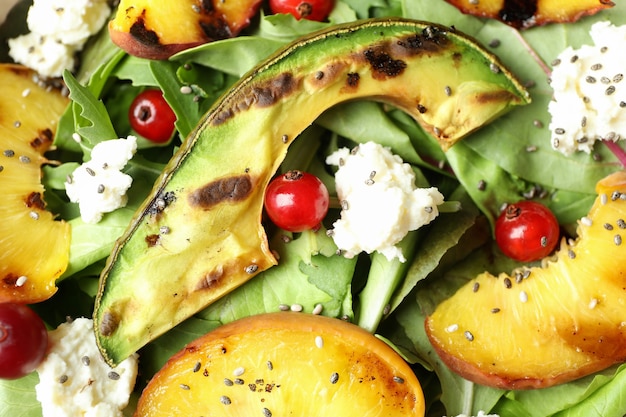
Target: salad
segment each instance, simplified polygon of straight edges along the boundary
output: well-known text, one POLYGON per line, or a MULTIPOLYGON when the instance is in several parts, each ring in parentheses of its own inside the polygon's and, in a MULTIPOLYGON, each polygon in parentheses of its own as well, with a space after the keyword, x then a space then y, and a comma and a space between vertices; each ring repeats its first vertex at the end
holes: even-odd
MULTIPOLYGON (((596 196, 595 185, 602 178, 622 167, 610 149, 598 144, 592 152, 566 156, 551 147, 549 66, 562 50, 590 43, 589 31, 593 23, 607 19, 616 25, 626 24, 626 5, 620 4, 572 24, 554 24, 517 31, 498 21, 467 16, 443 0, 339 0, 326 23, 295 19, 290 16, 264 14, 238 38, 213 42, 181 53, 166 61, 151 61, 128 56, 111 43, 105 30, 90 39, 81 55, 82 64, 75 74, 64 74, 72 102, 71 109, 62 117, 55 140, 55 158, 62 163, 44 168, 47 208, 72 224, 71 264, 58 284, 60 290, 49 300, 32 306, 50 327, 55 327, 69 317, 91 317, 100 273, 117 237, 121 235, 183 137, 188 135, 212 103, 258 62, 283 45, 307 33, 336 24, 374 16, 398 16, 440 23, 477 38, 498 57, 528 87, 533 103, 511 111, 443 152, 414 120, 397 109, 367 101, 342 104, 326 112, 303 134, 308 140, 294 142, 280 170, 305 169, 318 175, 334 194, 333 178, 324 164, 325 157, 338 148, 373 141, 387 146, 415 169, 418 185, 437 187, 448 201, 461 201, 461 210, 442 214, 429 225, 410 234, 401 245, 408 262, 396 268, 397 282, 377 283, 392 294, 389 302, 381 305, 368 288, 369 269, 394 267, 391 261, 376 255, 361 255, 352 262, 331 254, 332 281, 300 265, 313 252, 327 253, 330 241, 303 233, 293 237, 297 245, 284 245, 281 233, 270 233, 270 243, 278 252, 288 251, 295 262, 266 271, 144 347, 139 353, 141 376, 134 395, 135 401, 147 379, 188 342, 221 325, 246 316, 295 306, 309 312, 322 303, 322 314, 367 323, 371 330, 397 347, 414 368, 426 395, 428 416, 489 413, 505 416, 541 417, 554 416, 622 416, 626 407, 623 391, 626 380, 626 368, 620 365, 584 378, 550 388, 510 392, 474 384, 451 372, 434 353, 424 330, 424 318, 444 299, 482 271, 510 271, 520 264, 498 253, 490 231, 504 203, 530 197, 550 207, 566 234, 575 237, 576 222, 586 215, 596 196), (82 220, 77 205, 66 198, 64 182, 100 141, 136 134, 130 125, 126 111, 138 92, 148 87, 160 88, 177 116, 175 138, 167 144, 156 143, 138 135, 136 152, 124 171, 133 178, 126 206, 106 215, 96 224, 82 220), (197 99, 190 105, 175 85, 182 80, 191 85, 197 99), (241 60, 227 59, 233 56, 246 56, 241 60), (76 132, 84 139, 75 141, 76 132)), ((0 381, 0 416, 41 416, 34 389, 38 375, 32 374, 18 380, 0 381)), ((4 39, 24 30, 27 2, 20 2, 0 34, 4 39)), ((132 402, 126 413, 132 415, 132 402)))

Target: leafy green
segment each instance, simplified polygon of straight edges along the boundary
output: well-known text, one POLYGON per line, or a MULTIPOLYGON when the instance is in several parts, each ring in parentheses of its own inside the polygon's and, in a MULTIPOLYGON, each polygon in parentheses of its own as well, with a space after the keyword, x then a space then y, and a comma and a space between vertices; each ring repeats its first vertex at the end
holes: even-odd
POLYGON ((41 405, 36 399, 34 387, 38 383, 39 379, 36 373, 32 373, 27 376, 16 380, 0 380, 0 417, 32 417, 41 416, 41 405))
POLYGON ((73 130, 89 143, 88 149, 93 147, 99 142, 119 138, 109 117, 107 110, 102 101, 95 96, 89 88, 80 84, 68 70, 64 74, 64 80, 70 91, 70 97, 72 100, 72 106, 75 124, 73 130))
POLYGON ((356 260, 335 256, 336 248, 333 241, 327 236, 323 228, 315 232, 307 230, 294 238, 285 232, 277 231, 269 245, 278 253, 280 261, 279 265, 261 273, 247 284, 237 289, 216 302, 198 315, 210 321, 216 321, 223 324, 245 316, 278 310, 280 305, 301 305, 305 311, 310 312, 320 303, 323 307, 323 313, 332 317, 352 316, 350 284, 355 270, 356 260))
POLYGON ((278 40, 256 36, 243 36, 235 38, 217 41, 198 46, 179 53, 172 58, 178 61, 187 62, 191 62, 215 69, 222 72, 239 77, 242 76, 260 61, 268 56, 283 45, 286 42, 278 40), (234 55, 238 59, 233 59, 234 55))
MULTIPOLYGON (((336 248, 323 231, 307 232, 286 239, 283 232, 273 231, 270 245, 280 256, 281 262, 145 347, 141 353, 142 383, 187 342, 222 324, 247 315, 278 309, 280 305, 301 304, 306 312, 321 304, 325 315, 363 320, 362 313, 370 307, 376 332, 399 348, 413 364, 427 395, 430 416, 485 411, 497 412, 502 416, 537 417, 620 416, 626 408, 623 392, 626 384, 626 366, 618 366, 574 382, 547 389, 505 392, 473 384, 448 370, 433 351, 424 332, 423 320, 438 303, 483 270, 495 272, 511 270, 517 264, 498 255, 490 239, 491 226, 502 204, 536 192, 555 213, 566 230, 573 234, 576 220, 586 213, 593 199, 596 180, 620 167, 611 153, 600 147, 595 150, 600 159, 582 153, 568 158, 550 149, 547 106, 551 93, 546 74, 526 48, 526 41, 544 62, 550 62, 567 44, 576 47, 589 42, 588 29, 594 22, 609 18, 615 24, 626 24, 626 3, 619 3, 610 11, 569 25, 549 25, 518 33, 500 22, 464 15, 444 0, 339 0, 328 22, 298 21, 290 16, 264 15, 241 37, 205 44, 174 55, 169 61, 151 61, 128 56, 111 43, 105 29, 90 41, 83 55, 83 65, 75 75, 65 73, 72 103, 57 129, 55 158, 64 164, 43 168, 47 205, 73 226, 70 264, 56 296, 36 307, 52 326, 67 315, 89 314, 102 263, 142 202, 165 163, 217 97, 264 58, 298 37, 337 23, 375 16, 400 16, 450 25, 487 45, 496 38, 501 46, 491 49, 514 74, 537 85, 530 89, 533 103, 517 109, 476 132, 444 153, 435 141, 408 115, 387 105, 370 102, 347 103, 327 111, 293 143, 282 168, 305 166, 322 178, 334 194, 332 175, 323 162, 324 155, 343 145, 373 140, 389 147, 423 174, 426 181, 439 187, 448 200, 462 201, 462 211, 446 214, 402 244, 414 246, 412 260, 398 272, 397 265, 383 265, 374 257, 361 257, 350 260, 333 255, 336 248), (159 87, 177 115, 177 137, 161 148, 140 139, 140 151, 127 167, 134 179, 127 207, 106 215, 98 225, 86 225, 79 218, 77 208, 64 197, 64 179, 79 162, 88 158, 91 147, 99 141, 134 134, 125 115, 132 99, 142 88, 159 87), (396 280, 367 281, 371 266, 395 274, 396 280), (371 288, 387 293, 383 303, 368 301, 371 288), (181 86, 190 86, 193 94, 181 94, 181 86), (81 144, 72 139, 75 132, 83 138, 81 144), (389 303, 391 314, 383 310, 389 303)), ((41 411, 34 395, 35 374, 16 381, 0 381, 0 416, 40 417, 41 411)), ((0 36, 22 32, 26 1, 14 13, 22 18, 3 26, 0 36)))

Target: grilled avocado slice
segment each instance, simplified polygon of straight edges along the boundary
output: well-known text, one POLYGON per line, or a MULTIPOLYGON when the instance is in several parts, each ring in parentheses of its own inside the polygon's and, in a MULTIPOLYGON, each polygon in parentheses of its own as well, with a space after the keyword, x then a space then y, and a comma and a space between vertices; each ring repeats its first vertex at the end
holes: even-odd
POLYGON ((270 250, 261 217, 266 186, 284 158, 291 142, 325 110, 346 100, 367 99, 386 102, 410 114, 447 149, 462 137, 494 119, 514 106, 529 103, 528 93, 520 83, 497 59, 474 40, 452 29, 426 22, 388 18, 359 21, 312 34, 285 47, 249 72, 212 106, 169 163, 126 231, 117 242, 102 273, 94 314, 97 341, 107 361, 114 366, 147 343, 277 262, 270 250))

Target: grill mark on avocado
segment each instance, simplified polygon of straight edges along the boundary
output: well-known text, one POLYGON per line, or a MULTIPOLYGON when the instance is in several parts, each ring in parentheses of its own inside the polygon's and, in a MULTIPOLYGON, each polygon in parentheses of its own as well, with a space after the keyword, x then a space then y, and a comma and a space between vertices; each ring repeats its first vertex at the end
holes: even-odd
POLYGON ((148 29, 145 25, 145 16, 146 10, 144 9, 141 14, 137 19, 131 26, 129 30, 130 35, 137 39, 141 43, 147 45, 161 45, 160 39, 157 33, 152 30, 148 29))
POLYGON ((197 189, 190 194, 188 198, 189 203, 192 207, 196 207, 207 210, 220 203, 225 202, 236 202, 246 199, 250 194, 252 190, 252 182, 250 176, 246 174, 245 175, 235 176, 219 179, 211 182, 197 189))
POLYGON ((340 75, 344 74, 344 70, 347 66, 346 62, 334 61, 335 62, 330 62, 323 67, 309 75, 307 82, 309 84, 315 89, 321 89, 329 85, 333 84, 340 75))
POLYGON ((119 321, 115 314, 109 311, 107 311, 103 314, 101 322, 99 326, 100 333, 104 336, 109 336, 113 334, 119 325, 119 321))
POLYGON ((374 49, 369 49, 363 53, 372 70, 372 76, 378 80, 390 77, 396 77, 404 72, 407 63, 399 59, 393 59, 388 52, 374 49))
POLYGON ((350 89, 354 89, 358 88, 360 77, 359 73, 348 73, 347 76, 346 82, 346 86, 350 89))
POLYGON ((273 105, 283 97, 288 95, 296 89, 297 83, 292 73, 288 72, 279 74, 276 78, 270 80, 264 85, 259 86, 252 89, 253 97, 258 106, 265 107, 273 105))
POLYGON ((388 51, 379 48, 369 48, 364 53, 364 57, 369 64, 372 70, 372 75, 374 79, 384 79, 401 75, 407 66, 406 62, 402 60, 392 58, 388 51))
POLYGON ((397 45, 402 48, 396 48, 393 50, 401 50, 396 53, 402 55, 407 54, 408 56, 412 56, 424 53, 425 52, 438 52, 446 48, 449 43, 449 41, 444 30, 433 26, 428 26, 418 33, 407 36, 397 41, 397 45))
POLYGON ((297 90, 300 81, 290 72, 284 72, 272 78, 267 80, 263 83, 256 84, 249 88, 242 89, 231 101, 232 104, 227 107, 222 109, 215 117, 211 123, 216 126, 235 116, 237 112, 246 110, 255 104, 259 107, 269 107, 275 104, 283 98, 297 90))
POLYGON ((205 276, 203 276, 196 287, 196 291, 204 290, 213 288, 220 285, 222 279, 225 275, 223 268, 220 266, 213 270, 208 272, 205 276))
POLYGON ((394 43, 387 43, 374 45, 364 51, 363 55, 370 66, 375 79, 384 79, 401 75, 407 67, 407 63, 400 58, 405 57, 410 57, 425 53, 436 53, 444 50, 449 43, 446 33, 442 29, 432 26, 428 26, 419 33, 410 35, 400 39, 394 43))
POLYGON ((495 93, 489 92, 481 93, 476 96, 476 102, 483 104, 484 103, 494 102, 498 102, 504 99, 509 99, 514 101, 515 99, 514 95, 507 91, 501 91, 495 93))
POLYGON ((145 240, 148 245, 148 247, 153 247, 157 245, 159 243, 160 237, 158 234, 153 234, 146 236, 145 240))

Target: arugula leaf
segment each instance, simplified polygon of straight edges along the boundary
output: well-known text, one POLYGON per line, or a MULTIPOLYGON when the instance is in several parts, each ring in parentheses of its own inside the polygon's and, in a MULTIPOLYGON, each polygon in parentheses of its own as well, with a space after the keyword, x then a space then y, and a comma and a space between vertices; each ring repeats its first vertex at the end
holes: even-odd
POLYGON ((240 37, 212 42, 180 52, 170 59, 183 62, 193 62, 237 77, 241 77, 263 59, 267 57, 285 43, 285 41, 270 39, 259 36, 240 36, 240 37))
POLYGON ((200 109, 198 103, 193 100, 193 96, 181 94, 180 89, 181 85, 177 77, 176 72, 178 64, 174 62, 160 61, 151 61, 149 67, 152 74, 163 92, 163 96, 174 111, 177 117, 175 124, 177 130, 182 138, 187 137, 197 124, 202 114, 200 109))
POLYGON ((95 96, 89 88, 80 84, 69 71, 64 71, 64 80, 70 91, 71 105, 73 109, 75 125, 75 132, 77 133, 91 145, 87 147, 89 149, 99 142, 118 138, 110 119, 107 110, 102 101, 95 96))
POLYGON ((377 8, 384 8, 388 6, 386 1, 382 0, 342 0, 337 2, 337 4, 344 4, 348 6, 355 11, 357 18, 366 18, 370 16, 370 10, 377 8))
POLYGON ((319 22, 306 19, 298 20, 290 14, 276 14, 274 15, 263 15, 261 19, 258 31, 258 35, 271 40, 276 40, 285 43, 290 42, 301 36, 307 35, 311 33, 331 26, 331 23, 325 22, 319 22))
POLYGON ((626 365, 618 365, 597 374, 591 375, 574 382, 544 389, 536 390, 509 392, 500 400, 493 411, 511 416, 510 411, 514 409, 520 416, 537 417, 549 416, 568 417, 592 417, 621 416, 626 408, 626 400, 623 395, 623 388, 626 383, 626 365))
POLYGON ((120 62, 110 74, 110 75, 118 78, 121 80, 127 80, 131 82, 133 86, 152 86, 156 87, 160 85, 158 83, 155 79, 150 68, 151 62, 150 60, 143 59, 128 55, 120 62))

